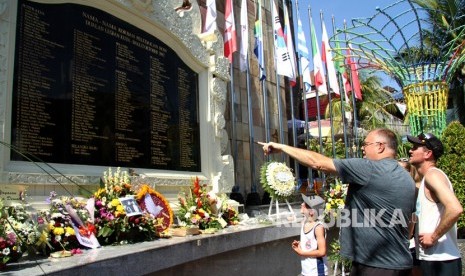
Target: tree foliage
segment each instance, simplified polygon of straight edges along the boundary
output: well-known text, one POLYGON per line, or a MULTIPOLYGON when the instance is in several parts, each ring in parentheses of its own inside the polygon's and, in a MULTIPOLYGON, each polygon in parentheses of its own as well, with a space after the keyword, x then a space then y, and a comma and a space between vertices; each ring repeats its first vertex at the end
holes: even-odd
MULTIPOLYGON (((444 146, 444 154, 438 161, 438 167, 444 171, 448 176, 453 186, 456 195, 462 206, 464 206, 465 200, 465 127, 457 121, 454 121, 449 124, 444 131, 441 139, 444 146)), ((459 237, 465 238, 465 216, 463 213, 458 221, 459 237)))

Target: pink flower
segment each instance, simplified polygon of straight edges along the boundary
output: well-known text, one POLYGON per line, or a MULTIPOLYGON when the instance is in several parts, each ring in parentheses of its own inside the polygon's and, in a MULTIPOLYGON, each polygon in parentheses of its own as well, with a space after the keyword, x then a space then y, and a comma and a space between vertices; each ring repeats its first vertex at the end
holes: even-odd
POLYGON ((74 255, 78 254, 82 254, 83 253, 81 249, 79 248, 75 248, 77 249, 71 249, 71 253, 74 255))

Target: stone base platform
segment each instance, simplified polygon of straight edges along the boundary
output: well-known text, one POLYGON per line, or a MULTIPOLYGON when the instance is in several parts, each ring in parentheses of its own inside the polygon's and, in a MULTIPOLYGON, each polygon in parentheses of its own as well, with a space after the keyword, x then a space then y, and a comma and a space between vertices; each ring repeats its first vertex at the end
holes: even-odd
POLYGON ((204 234, 195 236, 175 237, 130 245, 108 246, 92 250, 84 250, 83 254, 65 258, 21 259, 19 263, 9 264, 5 275, 112 275, 208 275, 298 275, 300 271, 300 259, 291 248, 291 243, 294 239, 298 239, 300 223, 292 223, 265 225, 261 224, 232 226, 212 234, 204 234))

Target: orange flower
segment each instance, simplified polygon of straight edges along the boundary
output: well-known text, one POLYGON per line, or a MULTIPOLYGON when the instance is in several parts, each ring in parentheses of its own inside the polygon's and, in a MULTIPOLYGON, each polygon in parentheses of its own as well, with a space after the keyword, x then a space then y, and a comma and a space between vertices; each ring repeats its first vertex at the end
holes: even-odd
POLYGON ((200 196, 200 191, 201 187, 200 186, 198 177, 196 177, 194 181, 194 186, 193 191, 195 195, 200 196))
POLYGON ((81 225, 79 228, 79 232, 82 236, 89 237, 93 234, 96 234, 96 229, 94 225, 90 223, 87 223, 87 226, 85 226, 81 225))

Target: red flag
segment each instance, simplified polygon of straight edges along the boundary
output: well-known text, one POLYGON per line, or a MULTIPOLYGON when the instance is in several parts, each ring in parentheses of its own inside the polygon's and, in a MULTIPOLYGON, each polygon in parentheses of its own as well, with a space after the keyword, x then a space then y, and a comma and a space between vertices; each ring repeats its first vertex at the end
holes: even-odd
MULTIPOLYGON (((347 55, 346 60, 347 58, 347 64, 348 64, 350 68, 352 85, 354 89, 355 97, 357 99, 362 101, 362 97, 360 81, 358 76, 358 72, 356 63, 351 57, 351 46, 349 43, 348 47, 349 46, 347 50, 347 55)), ((350 89, 347 89, 347 82, 346 84, 346 88, 347 92, 352 91, 352 90, 349 83, 349 85, 350 89)))
POLYGON ((312 20, 310 19, 311 44, 312 48, 313 57, 314 75, 314 83, 320 95, 327 94, 327 90, 326 83, 324 78, 323 67, 321 57, 318 46, 316 34, 314 26, 312 20))
POLYGON ((232 0, 226 0, 225 13, 225 21, 224 44, 224 52, 225 56, 229 59, 230 62, 232 62, 232 54, 237 50, 236 33, 235 22, 234 18, 233 5, 232 0))

